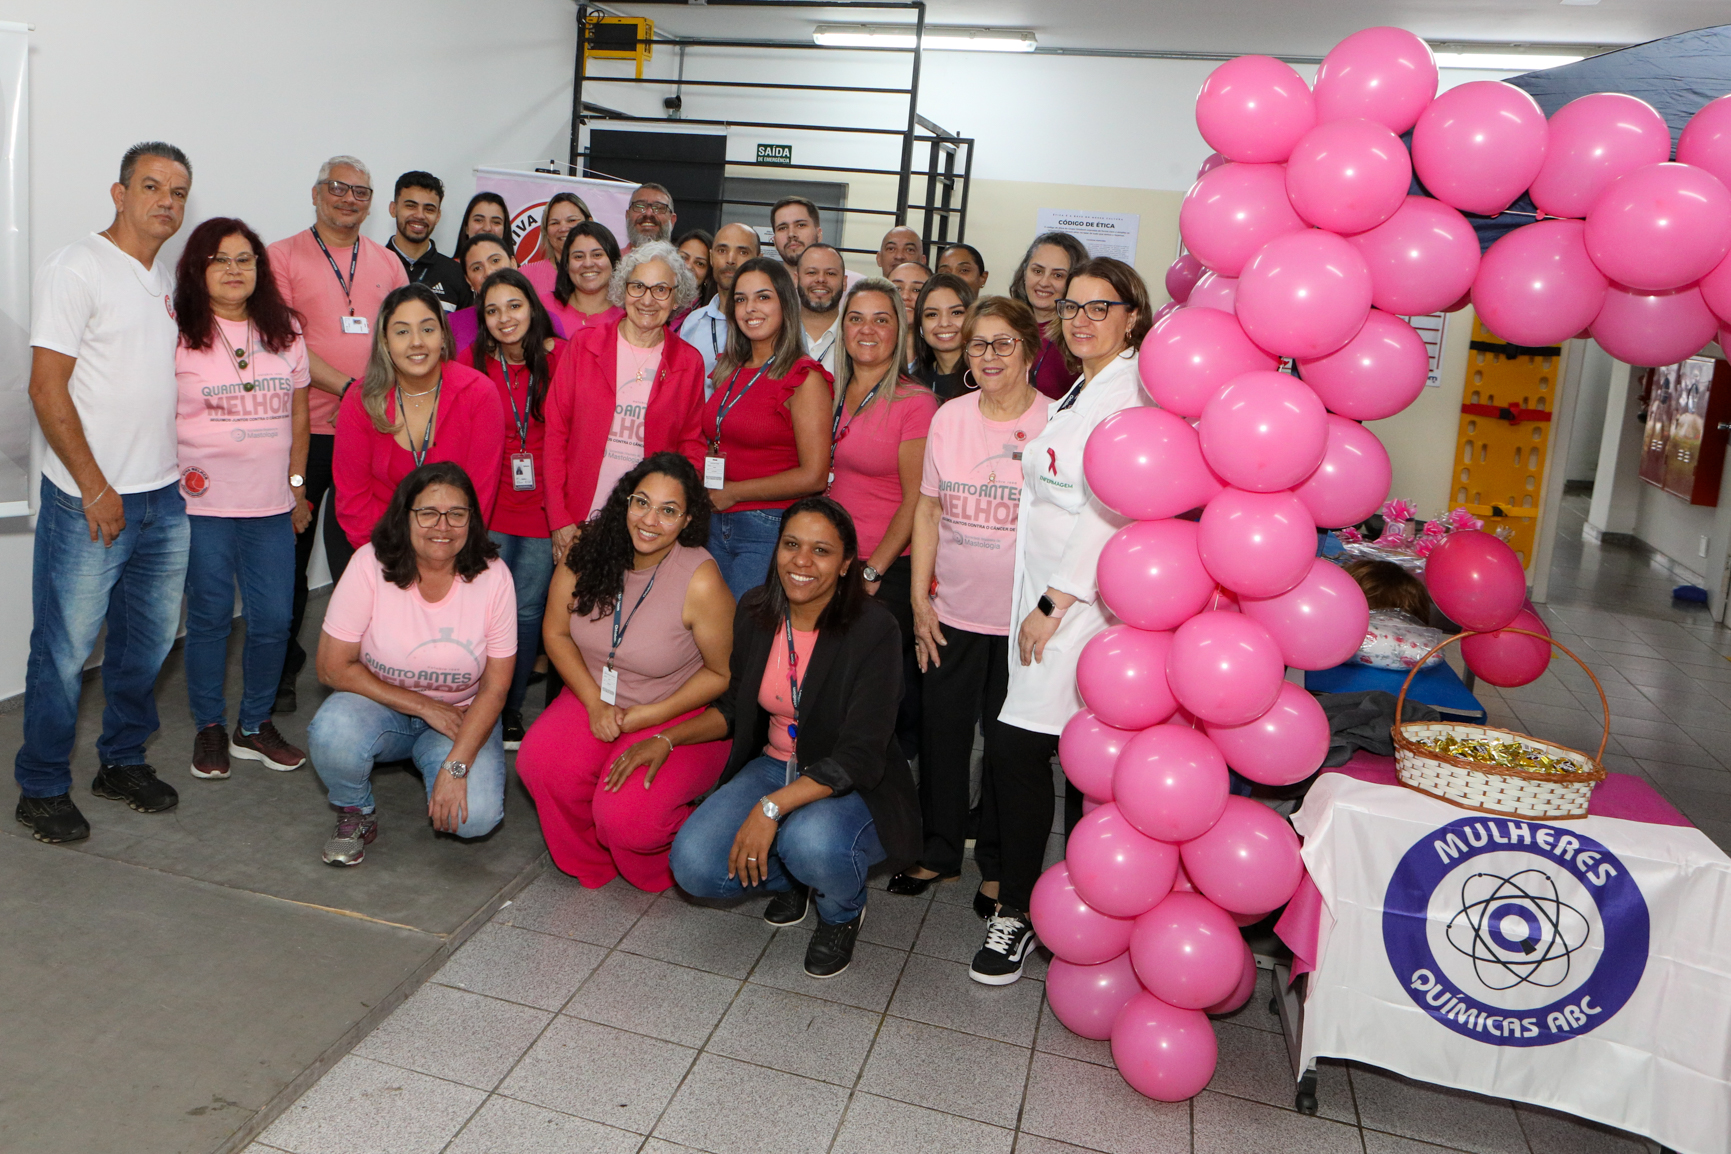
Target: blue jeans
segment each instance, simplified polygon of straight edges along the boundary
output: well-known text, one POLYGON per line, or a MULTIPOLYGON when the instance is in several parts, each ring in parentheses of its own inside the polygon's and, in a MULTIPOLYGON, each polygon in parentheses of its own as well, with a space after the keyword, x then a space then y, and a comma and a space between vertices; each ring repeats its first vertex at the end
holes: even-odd
POLYGON ((765 582, 779 537, 781 509, 766 509, 712 514, 708 548, 735 599, 765 582))
POLYGON ((226 724, 225 686, 228 637, 232 630, 235 585, 238 578, 246 631, 243 658, 243 690, 238 719, 241 731, 254 734, 269 718, 286 654, 294 590, 295 536, 290 513, 256 517, 190 516, 191 555, 186 578, 187 622, 184 656, 190 704, 196 728, 226 724))
MULTIPOLYGON (((770 851, 764 888, 776 892, 789 890, 795 881, 811 886, 820 919, 829 925, 850 922, 865 907, 868 869, 885 858, 869 808, 856 791, 807 804, 784 817, 770 851)), ((727 877, 729 857, 737 831, 762 798, 787 784, 787 763, 764 755, 751 761, 700 805, 676 835, 669 860, 678 885, 693 897, 734 899, 745 893, 740 879, 727 877)))
MULTIPOLYGON (((424 779, 429 799, 443 762, 448 759, 454 742, 424 722, 359 694, 339 691, 325 699, 308 729, 308 753, 334 807, 374 811, 370 779, 375 761, 411 759, 424 779)), ((501 821, 506 773, 501 725, 497 721, 476 757, 467 778, 467 819, 458 826, 457 836, 470 839, 490 833, 501 821)))
POLYGON ((520 711, 526 695, 528 679, 534 667, 541 642, 541 630, 550 582, 554 567, 551 539, 519 536, 489 530, 489 537, 496 545, 513 578, 517 609, 517 659, 504 707, 507 711, 520 711))
POLYGON ((91 539, 79 494, 65 492, 43 477, 34 543, 32 603, 33 615, 24 704, 24 740, 15 760, 15 776, 25 797, 52 797, 69 792, 83 668, 105 621, 108 629, 101 671, 106 702, 97 752, 101 765, 144 763, 144 743, 159 726, 153 686, 177 633, 189 551, 188 519, 177 482, 153 491, 122 495, 126 527, 110 547, 91 539))

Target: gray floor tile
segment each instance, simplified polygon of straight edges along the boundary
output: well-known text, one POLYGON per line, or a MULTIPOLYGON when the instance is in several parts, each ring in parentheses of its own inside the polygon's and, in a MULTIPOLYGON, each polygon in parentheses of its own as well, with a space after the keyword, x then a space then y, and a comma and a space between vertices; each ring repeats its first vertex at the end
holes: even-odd
POLYGON ((1022 1046, 1031 1046, 1044 993, 1043 983, 1020 981, 1008 986, 990 987, 971 980, 967 965, 916 954, 909 957, 889 1011, 891 1015, 958 1030, 1022 1046))
POLYGON ((260 1135, 262 1142, 293 1154, 349 1154, 368 1149, 401 1154, 437 1154, 486 1098, 485 1092, 351 1055, 341 1060, 260 1135))
POLYGON ((1028 1070, 1028 1051, 1018 1046, 888 1017, 884 1021, 858 1086, 860 1090, 1001 1126, 1015 1127, 1028 1070))
POLYGON ((1246 1151, 1278 1151, 1282 1154, 1358 1154, 1362 1147, 1357 1127, 1205 1091, 1193 1101, 1193 1154, 1242 1154, 1246 1151))
POLYGON ((651 907, 619 944, 622 950, 739 979, 746 977, 774 930, 759 919, 750 919, 676 901, 662 901, 651 907))
POLYGON ((496 1095, 475 1115, 444 1154, 636 1154, 643 1136, 496 1095))
POLYGON ((1519 1103, 1515 1111, 1533 1154, 1646 1154, 1648 1148, 1644 1140, 1632 1135, 1555 1111, 1519 1103))
POLYGON ((705 1152, 697 1151, 693 1148, 651 1137, 644 1144, 641 1149, 642 1154, 705 1154, 705 1152))
POLYGON ((982 880, 979 869, 969 850, 969 856, 965 857, 960 876, 957 880, 943 882, 927 892, 933 901, 948 904, 970 906, 982 880))
POLYGON ((912 947, 914 952, 966 964, 970 962, 985 940, 984 924, 969 906, 934 903, 927 915, 918 937, 912 947))
POLYGON ((1015 1132, 863 1093, 853 1096, 832 1150, 835 1154, 1010 1154, 1015 1132))
POLYGON ((881 892, 872 894, 869 898, 860 932, 860 940, 903 950, 910 949, 917 937, 933 903, 926 897, 908 897, 881 892))
POLYGON ((1109 1041, 1085 1038, 1073 1033, 1059 1021, 1048 1003, 1042 1005, 1040 1021, 1034 1048, 1039 1051, 1108 1066, 1114 1066, 1109 1041))
POLYGON ((1366 1154, 1443 1154, 1454 1149, 1371 1130, 1362 1130, 1361 1134, 1364 1141, 1366 1154))
POLYGON ((425 985, 401 1005, 353 1050, 357 1055, 483 1089, 492 1089, 531 1045, 553 1015, 549 1012, 436 984, 425 985))
POLYGON ((1628 754, 1643 760, 1693 766, 1717 767, 1722 764, 1720 759, 1680 733, 1670 740, 1656 740, 1633 736, 1618 736, 1615 740, 1628 754))
POLYGON ((1143 1097, 1124 1082, 1118 1071, 1049 1054, 1035 1054, 1020 1127, 1025 1132, 1076 1143, 1111 1154, 1167 1154, 1188 1149, 1191 1137, 1189 1103, 1162 1103, 1143 1097))
POLYGON ((700 1058, 655 1130, 656 1136, 718 1154, 817 1154, 828 1149, 839 1124, 849 1093, 842 1088, 706 1053, 700 1058))
POLYGON ((501 1094, 638 1133, 648 1133, 673 1095, 696 1055, 694 1050, 568 1017, 557 1017, 500 1087, 501 1094))
MULTIPOLYGON (((1226 1023, 1216 1023, 1215 1031, 1219 1047, 1217 1069, 1207 1088, 1218 1093, 1243 1098, 1284 1109, 1295 1109, 1296 1083, 1284 1036, 1226 1023)), ((1355 1124, 1357 1120, 1346 1065, 1333 1063, 1318 1063, 1318 1117, 1355 1124)))
POLYGON ((1425 1084, 1357 1064, 1350 1070, 1361 1126, 1483 1154, 1527 1154, 1528 1148, 1510 1103, 1425 1084))
POLYGON ((594 1022, 698 1048, 702 1047, 741 985, 738 980, 616 950, 607 959, 566 1008, 565 1013, 594 1022))
POLYGON ((790 991, 882 1013, 888 1005, 908 956, 905 952, 861 941, 856 944, 853 959, 846 971, 832 978, 816 979, 804 973, 803 962, 812 931, 795 927, 780 929, 751 974, 752 983, 790 991))
POLYGON ((877 1013, 759 985, 746 985, 734 1001, 706 1046, 706 1051, 852 1088, 869 1052, 881 1018, 877 1013))
MULTIPOLYGON (((1086 1148, 1026 1133, 1018 1133, 1015 1148, 1015 1154, 1095 1154, 1086 1148)), ((1188 1150, 1188 1145, 1173 1147, 1175 1151, 1188 1150)))
POLYGON ((559 1010, 607 954, 604 948, 561 937, 501 924, 485 925, 446 962, 434 979, 441 984, 548 1010, 559 1010))
POLYGON ((619 878, 598 889, 586 889, 573 879, 549 869, 494 918, 497 922, 559 935, 603 946, 612 947, 655 901, 655 895, 643 893, 619 878))

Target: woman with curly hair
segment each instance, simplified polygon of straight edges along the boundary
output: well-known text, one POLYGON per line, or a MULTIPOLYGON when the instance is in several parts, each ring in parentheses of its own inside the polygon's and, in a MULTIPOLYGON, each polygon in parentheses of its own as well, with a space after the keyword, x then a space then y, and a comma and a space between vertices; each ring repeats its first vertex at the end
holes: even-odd
POLYGON ((543 628, 545 650, 567 687, 528 730, 518 754, 517 771, 536 801, 544 836, 555 864, 589 888, 601 887, 618 875, 645 892, 662 892, 674 883, 667 857, 675 835, 726 764, 730 745, 719 739, 672 748, 662 731, 700 713, 728 687, 734 601, 706 547, 711 506, 695 467, 679 453, 663 451, 640 462, 613 485, 599 511, 587 521, 552 581, 543 628), (671 755, 659 762, 627 753, 664 744, 671 755))

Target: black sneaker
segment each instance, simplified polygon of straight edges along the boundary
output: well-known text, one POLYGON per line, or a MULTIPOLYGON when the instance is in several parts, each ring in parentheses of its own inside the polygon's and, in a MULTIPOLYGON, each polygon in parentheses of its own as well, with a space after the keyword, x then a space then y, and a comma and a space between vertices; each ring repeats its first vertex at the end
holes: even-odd
POLYGON ((987 919, 986 942, 975 955, 970 968, 970 977, 978 983, 997 986, 1012 984, 1021 977, 1025 959, 1036 943, 1035 933, 1027 914, 1000 907, 999 911, 987 919))
POLYGON ((773 894, 764 911, 763 920, 773 926, 785 926, 798 924, 805 919, 809 905, 810 888, 796 883, 790 890, 773 894))
POLYGON ((502 711, 503 748, 508 751, 518 750, 526 733, 521 711, 507 709, 502 711))
POLYGON ((158 778, 153 768, 147 764, 104 765, 94 779, 91 788, 95 796, 111 800, 123 801, 136 811, 144 813, 159 812, 174 808, 178 803, 178 793, 174 788, 158 778))
POLYGON ((35 839, 47 843, 59 843, 86 839, 90 832, 89 824, 67 793, 55 796, 42 798, 21 797, 15 812, 17 820, 31 829, 35 839))
POLYGON ((820 979, 832 978, 845 971, 851 962, 859 932, 863 922, 863 909, 851 921, 839 924, 819 923, 808 945, 804 965, 806 975, 820 979))

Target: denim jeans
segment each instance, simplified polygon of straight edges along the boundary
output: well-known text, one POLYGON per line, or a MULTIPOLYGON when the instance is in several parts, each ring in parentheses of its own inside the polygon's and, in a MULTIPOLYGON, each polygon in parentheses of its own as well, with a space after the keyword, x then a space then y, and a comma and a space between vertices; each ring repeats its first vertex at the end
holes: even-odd
POLYGON ((177 633, 188 561, 189 526, 177 482, 149 492, 122 495, 126 527, 110 547, 91 539, 79 494, 65 492, 43 477, 34 543, 31 632, 24 705, 24 740, 15 760, 15 776, 25 797, 47 797, 68 793, 83 670, 105 621, 108 629, 101 672, 106 703, 97 751, 100 764, 135 764, 145 761, 144 743, 159 726, 153 686, 177 633))
MULTIPOLYGON (((373 812, 374 802, 370 781, 375 760, 412 760, 423 777, 430 798, 442 763, 449 757, 453 742, 424 721, 357 694, 339 691, 324 700, 308 729, 308 752, 333 806, 373 812)), ((458 825, 457 836, 470 839, 489 833, 501 822, 506 771, 501 727, 497 722, 476 757, 467 778, 467 820, 458 825)))
MULTIPOLYGON (((809 885, 821 920, 831 925, 851 921, 865 907, 867 870, 885 857, 869 808, 856 791, 804 805, 783 818, 769 854, 764 888, 773 892, 787 891, 795 881, 809 885)), ((678 885, 694 897, 730 900, 745 893, 739 877, 727 877, 729 856, 737 831, 762 798, 788 784, 787 762, 765 756, 752 760, 700 805, 676 835, 669 860, 678 885)))
POLYGON ((525 699, 528 679, 534 667, 541 642, 541 630, 550 582, 554 566, 550 539, 518 536, 489 530, 489 537, 496 545, 513 578, 517 609, 517 659, 504 709, 519 712, 525 699))
POLYGON ((187 623, 184 656, 190 705, 197 729, 227 723, 225 688, 228 638, 232 630, 235 585, 238 578, 246 632, 242 661, 243 688, 238 720, 241 731, 254 734, 269 718, 287 647, 294 586, 295 536, 290 513, 256 517, 189 516, 191 545, 186 583, 187 623))
POLYGON ((712 514, 708 548, 735 599, 765 582, 779 537, 781 509, 762 509, 712 514))

